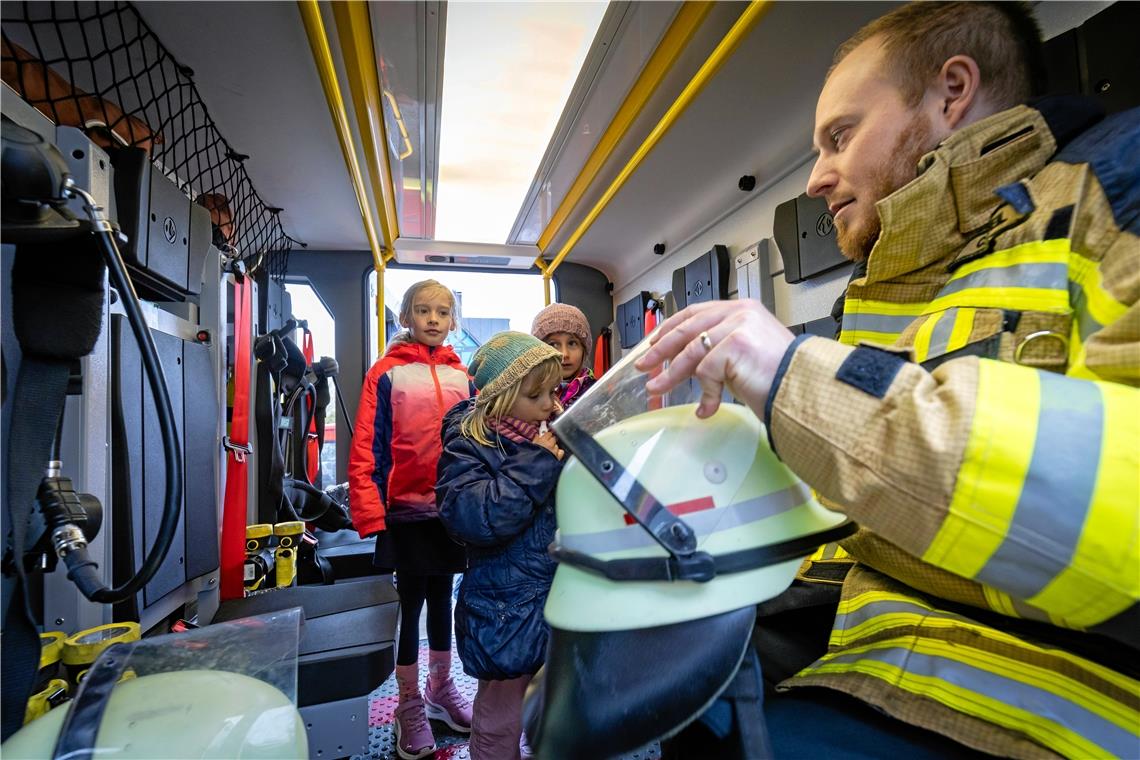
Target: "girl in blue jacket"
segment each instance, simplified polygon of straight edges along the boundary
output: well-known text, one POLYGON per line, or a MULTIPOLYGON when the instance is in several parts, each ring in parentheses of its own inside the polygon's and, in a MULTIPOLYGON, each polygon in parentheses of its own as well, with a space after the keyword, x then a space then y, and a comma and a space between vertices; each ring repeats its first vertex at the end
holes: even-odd
POLYGON ((548 630, 542 612, 556 566, 546 550, 555 534, 554 492, 563 454, 552 434, 540 428, 560 410, 557 394, 561 379, 560 352, 524 332, 498 333, 478 350, 468 367, 479 395, 452 408, 445 417, 436 491, 442 521, 451 535, 467 547, 468 567, 461 585, 454 618, 457 648, 466 673, 479 679, 471 727, 470 754, 471 760, 518 760, 520 753, 522 700, 529 680, 544 662, 548 630))

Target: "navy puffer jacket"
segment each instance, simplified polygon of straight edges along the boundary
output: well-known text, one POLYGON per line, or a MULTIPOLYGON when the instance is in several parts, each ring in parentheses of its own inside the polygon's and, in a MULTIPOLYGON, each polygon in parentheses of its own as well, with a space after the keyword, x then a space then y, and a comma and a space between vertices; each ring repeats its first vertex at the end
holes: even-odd
POLYGON ((442 522, 454 539, 466 545, 468 561, 455 611, 455 630, 458 651, 467 675, 486 680, 503 680, 536 673, 544 661, 549 629, 542 615, 556 564, 546 551, 555 534, 554 490, 562 464, 547 450, 530 442, 517 443, 502 437, 491 437, 498 445, 485 446, 460 434, 460 421, 475 400, 456 404, 444 418, 436 493, 442 522))

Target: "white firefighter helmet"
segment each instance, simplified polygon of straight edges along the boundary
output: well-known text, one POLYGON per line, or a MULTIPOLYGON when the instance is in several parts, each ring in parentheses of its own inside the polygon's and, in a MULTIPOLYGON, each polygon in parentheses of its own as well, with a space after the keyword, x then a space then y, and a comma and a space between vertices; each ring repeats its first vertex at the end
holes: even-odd
POLYGON ((801 561, 821 545, 849 535, 856 527, 842 515, 819 506, 809 489, 772 453, 764 426, 749 408, 727 402, 708 420, 695 417, 695 404, 663 405, 644 395, 645 377, 632 364, 647 349, 647 340, 617 365, 553 424, 561 445, 574 455, 563 469, 555 494, 559 529, 551 552, 559 562, 544 613, 552 629, 546 669, 529 692, 525 711, 528 735, 542 757, 584 757, 619 754, 674 732, 694 718, 729 684, 746 650, 755 617, 755 605, 787 589, 801 561))

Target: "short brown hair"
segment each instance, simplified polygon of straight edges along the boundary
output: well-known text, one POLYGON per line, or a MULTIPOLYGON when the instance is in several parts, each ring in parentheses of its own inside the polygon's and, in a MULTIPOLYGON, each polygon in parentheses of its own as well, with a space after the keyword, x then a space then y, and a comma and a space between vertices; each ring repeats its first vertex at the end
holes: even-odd
POLYGON ((982 75, 982 89, 994 107, 1003 110, 1023 103, 1044 89, 1044 67, 1040 29, 1026 2, 911 2, 867 24, 838 48, 829 74, 855 48, 872 37, 881 36, 891 74, 909 105, 916 106, 945 61, 955 55, 968 55, 977 62, 982 75))

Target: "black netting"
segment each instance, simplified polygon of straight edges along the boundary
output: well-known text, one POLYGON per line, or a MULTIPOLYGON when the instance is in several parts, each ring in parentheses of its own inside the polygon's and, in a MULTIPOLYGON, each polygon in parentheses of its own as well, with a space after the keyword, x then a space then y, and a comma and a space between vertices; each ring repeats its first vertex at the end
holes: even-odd
POLYGON ((232 246, 247 262, 265 267, 273 278, 283 280, 291 247, 299 243, 284 232, 277 215, 282 210, 265 205, 253 186, 242 163, 247 157, 234 150, 217 129, 193 82, 193 71, 175 61, 131 4, 122 2, 3 2, 3 81, 54 122, 83 128, 93 142, 110 149, 127 144, 148 151, 153 164, 199 204, 210 210, 219 244, 232 246))

